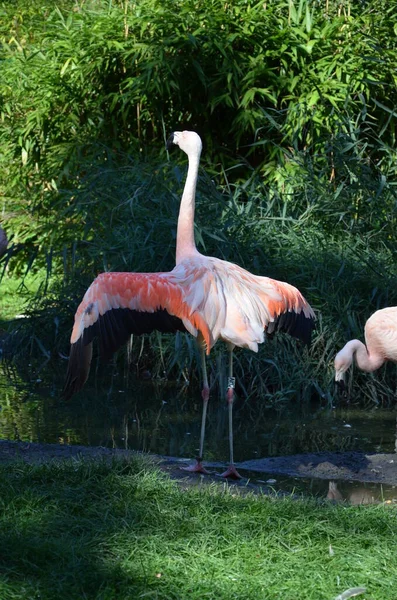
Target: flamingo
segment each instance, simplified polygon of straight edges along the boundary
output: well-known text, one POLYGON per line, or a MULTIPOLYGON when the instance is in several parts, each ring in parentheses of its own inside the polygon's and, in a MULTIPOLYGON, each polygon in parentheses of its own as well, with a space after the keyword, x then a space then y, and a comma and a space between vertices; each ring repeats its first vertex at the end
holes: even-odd
POLYGON ((368 372, 372 372, 378 369, 387 361, 397 362, 397 307, 389 307, 379 310, 372 314, 366 322, 364 330, 365 338, 365 344, 357 339, 350 340, 337 354, 334 359, 335 377, 335 381, 339 388, 343 391, 345 387, 344 382, 344 376, 355 358, 358 367, 362 370, 368 372))
POLYGON ((207 409, 210 392, 206 366, 206 357, 218 339, 226 342, 229 354, 229 371, 227 395, 229 422, 229 467, 221 476, 240 478, 234 464, 232 415, 235 381, 233 374, 233 350, 236 345, 257 352, 259 343, 264 342, 264 332, 285 331, 309 344, 315 316, 312 309, 298 289, 286 283, 254 275, 237 265, 217 258, 204 256, 196 248, 194 237, 195 197, 202 143, 198 134, 190 131, 172 133, 166 147, 177 146, 188 156, 188 170, 181 201, 177 227, 176 264, 172 271, 153 273, 107 272, 99 275, 88 288, 75 315, 68 368, 63 395, 66 399, 82 388, 88 377, 92 353, 92 339, 98 336, 101 355, 108 359, 133 334, 141 335, 156 330, 163 332, 187 331, 197 339, 201 359, 203 404, 199 454, 194 465, 186 467, 189 471, 207 473, 202 463, 207 409))

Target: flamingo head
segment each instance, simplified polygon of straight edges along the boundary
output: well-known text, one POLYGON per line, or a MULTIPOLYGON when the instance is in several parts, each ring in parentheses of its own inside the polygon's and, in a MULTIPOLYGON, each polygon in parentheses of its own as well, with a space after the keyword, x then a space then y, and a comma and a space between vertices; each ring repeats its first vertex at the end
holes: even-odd
POLYGON ((168 150, 172 145, 180 146, 178 147, 185 152, 188 156, 192 155, 196 155, 200 156, 202 148, 202 144, 200 136, 196 132, 190 131, 185 131, 181 132, 177 131, 172 133, 167 141, 166 146, 168 150))
POLYGON ((344 377, 346 372, 349 368, 352 362, 352 358, 351 353, 349 353, 343 348, 335 357, 334 361, 335 377, 335 383, 339 391, 345 393, 345 384, 344 377))

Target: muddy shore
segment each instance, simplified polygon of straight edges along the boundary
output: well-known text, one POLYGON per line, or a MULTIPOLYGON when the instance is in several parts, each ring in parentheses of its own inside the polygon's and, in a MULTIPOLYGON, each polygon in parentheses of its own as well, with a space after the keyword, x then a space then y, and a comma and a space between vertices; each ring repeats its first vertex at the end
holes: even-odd
MULTIPOLYGON (((235 464, 241 474, 249 476, 256 474, 286 475, 296 477, 380 483, 392 485, 397 485, 397 454, 369 454, 358 452, 322 452, 306 454, 250 460, 235 464)), ((42 444, 0 440, 0 462, 16 460, 20 460, 31 463, 36 463, 74 458, 91 459, 110 459, 114 457, 126 457, 137 455, 133 450, 112 449, 100 447, 89 447, 74 445, 42 444)), ((181 467, 189 463, 189 459, 181 459, 173 457, 153 456, 154 461, 174 478, 186 477, 186 472, 182 471, 181 467)), ((220 472, 226 466, 222 463, 209 462, 205 464, 210 468, 220 472)))

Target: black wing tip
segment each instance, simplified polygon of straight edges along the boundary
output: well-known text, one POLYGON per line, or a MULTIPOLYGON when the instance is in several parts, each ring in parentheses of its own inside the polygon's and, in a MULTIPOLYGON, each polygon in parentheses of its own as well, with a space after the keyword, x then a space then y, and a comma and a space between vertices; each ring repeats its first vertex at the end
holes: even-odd
POLYGON ((174 140, 174 131, 169 137, 166 142, 166 149, 169 150, 175 145, 174 140))
POLYGON ((96 334, 99 338, 101 358, 109 359, 117 349, 127 342, 131 334, 141 335, 149 333, 156 330, 165 333, 175 333, 178 331, 187 331, 181 319, 172 315, 165 309, 159 309, 153 312, 149 312, 127 309, 129 308, 118 308, 107 311, 100 316, 96 324, 96 329, 88 334, 84 334, 84 341, 91 341, 96 334))
POLYGON ((61 394, 61 399, 67 400, 83 388, 89 374, 92 352, 92 342, 95 337, 99 337, 99 345, 101 358, 108 361, 117 349, 126 343, 131 334, 142 335, 156 330, 165 333, 174 333, 178 331, 186 332, 187 331, 181 319, 170 314, 164 309, 159 309, 153 312, 144 312, 122 308, 109 310, 99 317, 95 323, 85 329, 81 337, 71 346, 67 373, 64 388, 61 394))
POLYGON ((283 332, 288 334, 304 343, 305 345, 310 346, 312 333, 316 326, 314 317, 312 316, 307 317, 303 311, 296 313, 291 311, 278 315, 277 319, 269 324, 266 330, 267 335, 271 336, 278 332, 283 332))
POLYGON ((65 383, 64 387, 60 395, 60 400, 65 401, 69 401, 72 397, 74 395, 83 387, 78 385, 77 386, 76 382, 71 382, 69 383, 65 383))
POLYGON ((345 383, 344 380, 337 380, 339 381, 334 381, 334 385, 337 396, 338 396, 346 400, 348 399, 348 391, 345 383))
POLYGON ((75 394, 82 389, 87 379, 89 374, 92 355, 92 343, 84 344, 83 338, 80 338, 77 342, 71 345, 68 368, 64 386, 60 396, 61 400, 67 401, 75 394))
POLYGON ((60 400, 65 401, 69 401, 75 393, 76 394, 81 388, 81 386, 77 386, 76 381, 69 380, 68 374, 62 391, 60 395, 60 400))

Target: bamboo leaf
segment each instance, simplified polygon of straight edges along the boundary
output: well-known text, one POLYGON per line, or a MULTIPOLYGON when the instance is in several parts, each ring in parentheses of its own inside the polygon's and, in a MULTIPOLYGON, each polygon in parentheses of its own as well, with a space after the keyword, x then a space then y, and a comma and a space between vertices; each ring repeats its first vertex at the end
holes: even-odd
POLYGON ((308 34, 311 32, 312 28, 312 16, 310 10, 309 4, 310 3, 306 2, 306 15, 305 20, 306 30, 308 34))
POLYGON ((60 71, 61 78, 64 75, 69 65, 73 59, 71 58, 73 57, 69 57, 65 62, 62 67, 60 71))

